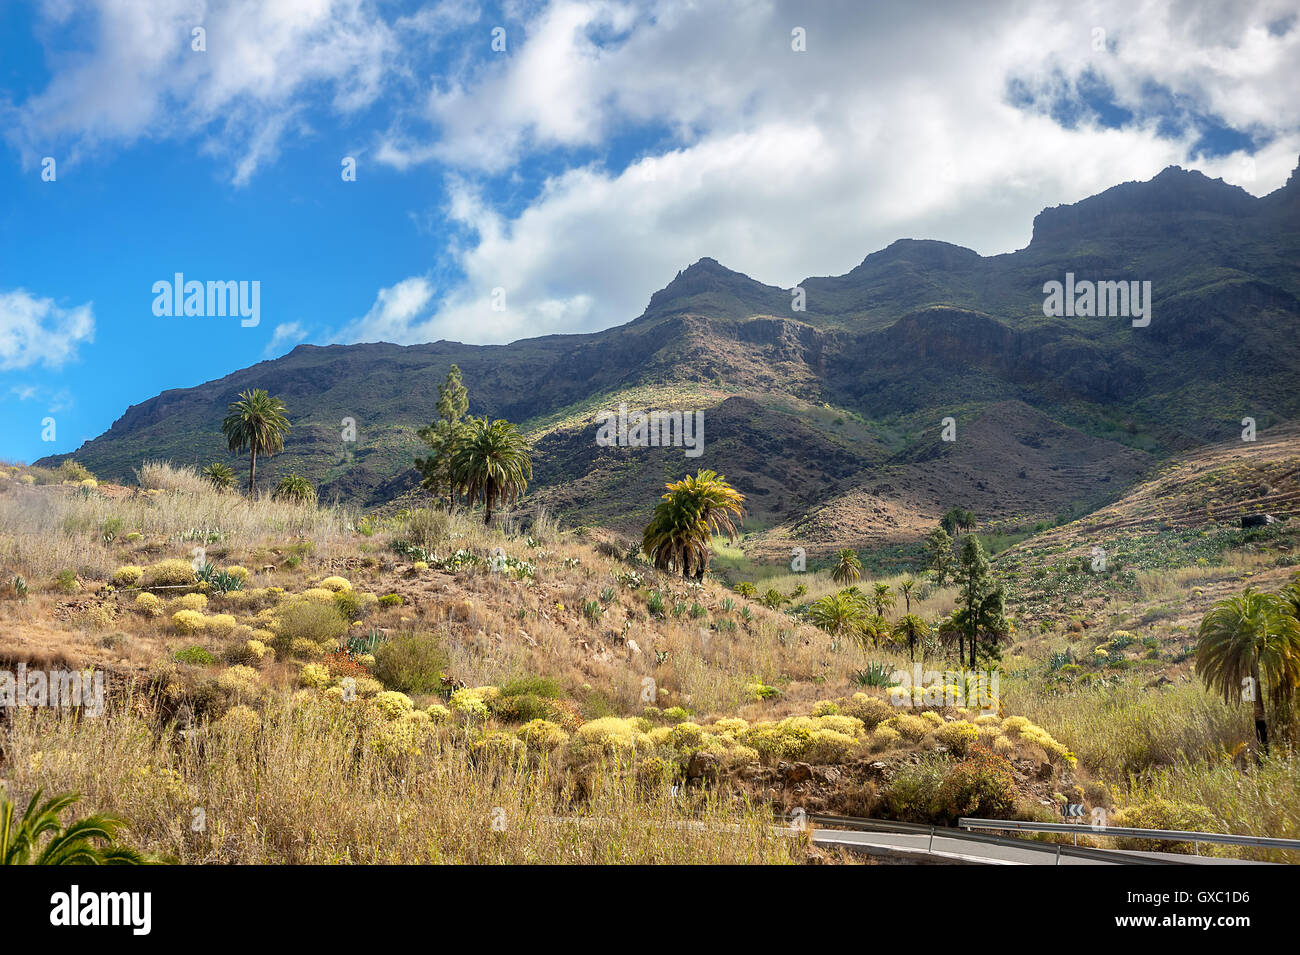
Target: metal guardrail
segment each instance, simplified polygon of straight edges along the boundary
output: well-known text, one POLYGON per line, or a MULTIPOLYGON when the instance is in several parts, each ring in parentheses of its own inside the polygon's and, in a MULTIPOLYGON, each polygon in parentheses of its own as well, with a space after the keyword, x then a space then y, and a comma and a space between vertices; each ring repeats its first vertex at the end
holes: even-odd
POLYGON ((929 836, 929 851, 933 850, 933 840, 937 837, 988 845, 998 845, 1029 850, 1052 855, 1058 864, 1062 856, 1127 865, 1191 865, 1176 859, 1160 859, 1113 850, 1074 846, 1055 843, 1036 842, 1014 837, 966 831, 960 828, 853 817, 815 814, 808 814, 803 818, 822 827, 897 833, 910 833, 929 836))
POLYGON ((963 817, 958 820, 958 826, 966 830, 981 829, 1073 834, 1077 838, 1078 834, 1112 837, 1128 837, 1185 842, 1193 842, 1199 855, 1199 843, 1204 843, 1300 850, 1300 840, 1256 836, 1185 831, 1114 827, 1108 826, 1097 828, 1085 825, 1075 825, 1060 823, 1036 823, 963 817))

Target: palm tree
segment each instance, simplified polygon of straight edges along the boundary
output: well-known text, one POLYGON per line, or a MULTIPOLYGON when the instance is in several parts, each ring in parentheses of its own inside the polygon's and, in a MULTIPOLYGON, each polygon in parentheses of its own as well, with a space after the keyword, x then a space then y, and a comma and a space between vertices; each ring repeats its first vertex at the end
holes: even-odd
POLYGON ((930 629, 929 625, 917 615, 906 613, 895 625, 894 631, 900 637, 906 639, 909 650, 909 660, 915 660, 915 648, 918 641, 923 639, 929 635, 930 629))
POLYGON ((235 476, 230 466, 222 462, 216 462, 201 470, 202 476, 208 480, 216 490, 223 491, 229 490, 233 485, 235 476))
POLYGON ((905 615, 911 615, 910 602, 913 597, 918 591, 919 583, 913 576, 909 575, 900 580, 898 587, 898 592, 904 597, 905 603, 905 615))
POLYGON ((163 861, 116 842, 117 833, 126 825, 126 820, 110 814, 94 814, 74 821, 65 827, 59 816, 80 798, 77 794, 67 793, 41 802, 42 791, 38 789, 29 802, 20 821, 15 822, 15 804, 5 795, 0 797, 0 865, 109 865, 113 864, 130 865, 154 864, 163 861), (41 846, 41 840, 47 833, 50 838, 41 846))
POLYGON ((799 583, 793 590, 791 594, 791 599, 797 599, 806 595, 807 591, 807 586, 799 583))
POLYGON ((876 616, 884 618, 887 612, 896 606, 896 599, 888 584, 881 582, 874 585, 873 592, 869 600, 876 616))
POLYGON ((470 418, 464 436, 451 459, 450 473, 455 489, 464 493, 471 508, 480 498, 485 504, 485 525, 490 524, 494 505, 511 503, 526 491, 528 481, 532 476, 532 465, 527 442, 516 426, 503 419, 491 421, 485 418, 470 418))
POLYGON ((809 619, 818 627, 834 637, 850 636, 864 645, 865 641, 866 610, 861 601, 847 589, 823 596, 810 604, 808 612, 809 619))
POLYGON ((1240 595, 1218 601, 1202 620, 1198 634, 1195 669, 1208 688, 1220 692, 1228 703, 1241 701, 1244 687, 1250 685, 1256 736, 1261 753, 1267 753, 1269 744, 1267 718, 1262 696, 1262 677, 1276 706, 1288 705, 1300 681, 1300 622, 1291 614, 1288 602, 1282 597, 1248 588, 1240 595))
POLYGON ((239 399, 228 406, 228 413, 220 428, 227 439, 230 451, 237 453, 250 452, 250 477, 248 489, 251 496, 254 489, 255 471, 258 454, 270 456, 283 450, 285 434, 291 426, 285 414, 286 408, 282 401, 269 395, 266 390, 256 389, 238 394, 239 399))
POLYGON ((836 558, 837 562, 832 572, 832 580, 838 584, 850 584, 861 578, 861 563, 856 552, 848 548, 839 551, 836 558))
POLYGON ((714 534, 724 533, 734 541, 737 532, 731 516, 742 518, 744 496, 728 484, 724 477, 711 470, 703 469, 696 474, 668 484, 643 535, 643 549, 657 569, 680 572, 683 576, 701 579, 707 570, 711 557, 711 542, 714 534))
POLYGON ((976 517, 972 511, 968 510, 961 510, 958 519, 958 526, 964 531, 968 533, 973 530, 977 523, 976 517))
POLYGON ((316 491, 307 479, 296 474, 291 474, 281 479, 273 493, 273 499, 301 504, 314 504, 316 500, 316 491))
POLYGON ((774 588, 768 588, 759 599, 759 603, 767 608, 775 610, 780 608, 781 605, 788 601, 788 598, 783 595, 774 588))

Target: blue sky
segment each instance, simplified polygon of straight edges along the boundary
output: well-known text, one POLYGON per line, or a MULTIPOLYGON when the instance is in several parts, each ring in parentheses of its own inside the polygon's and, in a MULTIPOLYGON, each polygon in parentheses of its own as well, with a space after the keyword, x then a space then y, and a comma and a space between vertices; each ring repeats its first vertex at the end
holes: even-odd
POLYGON ((299 342, 499 340, 597 329, 631 320, 678 269, 706 255, 773 285, 845 270, 900 236, 943 238, 991 255, 1025 245, 1035 212, 1180 163, 1263 194, 1283 184, 1300 151, 1300 31, 1292 4, 1271 1, 1158 5, 1049 3, 815 5, 750 0, 472 4, 461 0, 283 0, 272 5, 234 0, 12 0, 0 5, 0 459, 25 460, 77 448, 137 402, 285 353, 299 342), (199 281, 260 281, 261 323, 248 329, 235 318, 154 316, 152 285, 179 272, 199 281), (357 159, 357 181, 340 178, 345 156, 357 159), (42 180, 44 158, 55 159, 55 181, 42 180), (55 440, 42 440, 44 418, 55 419, 55 440), (505 310, 491 308, 493 290, 504 290, 505 310), (191 48, 201 25, 206 49, 191 48))

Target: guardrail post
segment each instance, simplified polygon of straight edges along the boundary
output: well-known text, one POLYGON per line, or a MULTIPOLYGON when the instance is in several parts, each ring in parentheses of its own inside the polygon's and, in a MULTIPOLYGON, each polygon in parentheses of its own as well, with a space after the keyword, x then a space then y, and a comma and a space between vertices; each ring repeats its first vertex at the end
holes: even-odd
POLYGON ((1194 851, 1195 855, 1199 856, 1199 842, 1194 840, 1194 851))
POLYGON ((1061 846, 1058 842, 1057 847, 1055 865, 1060 866, 1061 850, 1061 846))
POLYGON ((930 833, 929 846, 928 851, 932 852, 933 848, 933 844, 934 834, 935 830, 933 824, 930 828, 930 833))

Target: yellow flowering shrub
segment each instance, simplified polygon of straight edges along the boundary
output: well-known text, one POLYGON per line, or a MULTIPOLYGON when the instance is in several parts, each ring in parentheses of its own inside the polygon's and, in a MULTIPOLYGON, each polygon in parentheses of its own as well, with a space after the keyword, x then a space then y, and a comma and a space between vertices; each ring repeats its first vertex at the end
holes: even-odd
POLYGON ((965 755, 973 744, 979 737, 979 732, 974 724, 963 721, 955 721, 944 724, 935 730, 935 739, 941 744, 948 747, 950 751, 959 756, 965 755))
POLYGON ((205 618, 199 611, 186 609, 178 611, 172 615, 172 625, 175 631, 180 634, 191 634, 203 631, 205 624, 205 618))
POLYGON ((650 745, 649 737, 642 730, 638 721, 629 718, 603 717, 582 724, 574 733, 574 743, 585 749, 598 749, 608 753, 628 753, 650 745))
POLYGON ((308 688, 322 689, 328 686, 331 679, 329 671, 324 665, 315 663, 307 663, 302 666, 299 675, 299 685, 308 688))
POLYGON ((727 733, 737 736, 745 732, 749 727, 749 722, 741 718, 724 718, 716 721, 713 725, 713 729, 719 733, 727 733))
POLYGON ((245 567, 238 565, 233 565, 225 567, 224 572, 228 575, 237 578, 246 583, 250 576, 250 571, 245 567))
POLYGON ((450 710, 464 717, 479 720, 486 720, 489 715, 487 704, 470 689, 460 689, 453 692, 449 701, 450 710))
POLYGON ((261 722, 259 714, 251 707, 245 704, 237 704, 226 711, 218 722, 222 729, 233 734, 243 736, 250 734, 260 728, 261 722))
POLYGON ((1031 725, 1029 720, 1022 716, 1013 716, 1005 718, 1002 722, 1002 727, 1003 733, 1007 736, 1014 737, 1019 736, 1024 729, 1031 725))
POLYGON ((190 610, 201 612, 207 609, 208 604, 208 600, 207 596, 201 593, 193 593, 175 598, 169 602, 169 607, 173 612, 181 609, 190 610))
POLYGON ((235 628, 237 624, 236 618, 229 614, 222 613, 209 616, 205 620, 205 629, 210 632, 218 636, 225 636, 230 634, 235 628))
POLYGON ((569 734, 557 724, 543 719, 534 719, 520 727, 517 732, 518 738, 524 741, 529 747, 547 751, 555 749, 569 741, 569 734))
POLYGON ((142 567, 134 565, 125 565, 116 569, 110 581, 116 586, 125 587, 133 587, 143 579, 144 571, 142 567))
POLYGON ((929 722, 916 715, 908 713, 900 713, 888 722, 906 741, 915 743, 921 741, 933 728, 929 722))
POLYGON ((836 763, 845 761, 858 749, 859 741, 856 737, 830 729, 817 729, 813 734, 804 754, 804 758, 815 763, 836 763))
POLYGON ((299 637, 289 641, 287 650, 291 656, 310 660, 320 658, 324 653, 320 644, 305 637, 299 637))
POLYGON ((164 602, 154 594, 147 592, 142 592, 135 597, 134 606, 136 611, 148 617, 155 618, 161 616, 164 611, 164 602))
POLYGON ((405 694, 398 691, 386 690, 375 695, 372 701, 386 719, 395 720, 411 712, 415 708, 412 700, 405 694))
POLYGON ((918 715, 932 724, 932 726, 939 727, 944 725, 944 721, 941 715, 934 711, 924 711, 918 715))
POLYGON ((819 729, 824 729, 855 737, 860 737, 865 733, 865 727, 861 720, 853 716, 838 714, 830 714, 813 717, 819 729))
POLYGON ((334 591, 321 587, 306 589, 298 596, 302 599, 316 603, 333 605, 334 601, 334 591))
POLYGON ((340 576, 330 576, 320 582, 319 587, 334 592, 351 590, 352 586, 348 580, 340 576))
POLYGON ((148 566, 144 573, 144 581, 147 586, 155 587, 187 585, 195 582, 194 570, 190 561, 181 559, 167 559, 148 566))
POLYGON ((217 676, 217 685, 222 689, 238 698, 243 699, 256 698, 260 693, 261 685, 258 678, 258 672, 253 668, 243 665, 232 665, 217 676))
POLYGON ((878 697, 870 696, 862 692, 857 692, 841 709, 843 713, 861 720, 867 729, 872 729, 882 722, 891 718, 897 712, 896 708, 878 697))
POLYGON ((433 723, 440 723, 446 721, 450 716, 451 712, 447 707, 439 703, 432 703, 425 709, 433 723))
POLYGON ((881 724, 875 729, 871 737, 871 747, 873 751, 885 751, 900 742, 901 736, 898 731, 889 726, 881 724))

